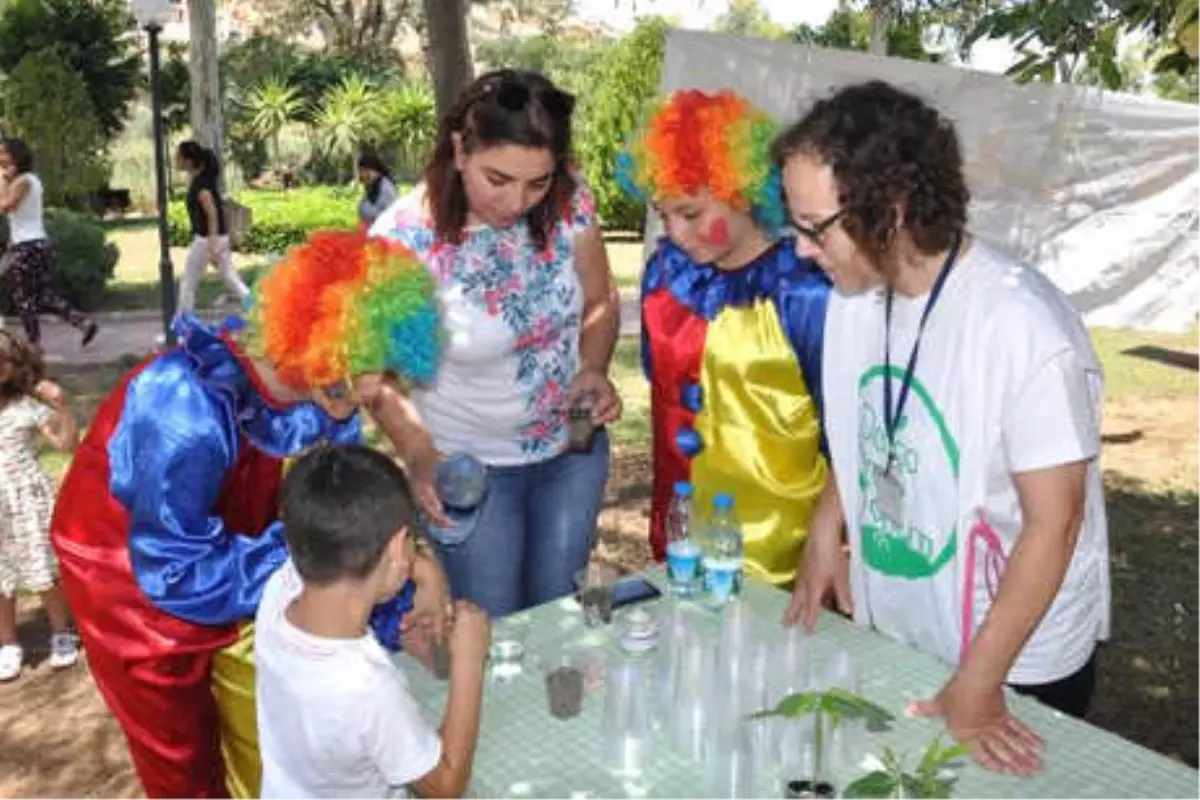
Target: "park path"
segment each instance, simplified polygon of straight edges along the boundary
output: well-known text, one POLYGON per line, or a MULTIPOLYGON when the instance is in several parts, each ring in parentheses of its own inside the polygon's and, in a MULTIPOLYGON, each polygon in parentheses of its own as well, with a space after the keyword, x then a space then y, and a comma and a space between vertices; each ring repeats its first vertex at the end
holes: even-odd
MULTIPOLYGON (((97 313, 96 318, 100 325, 96 338, 86 349, 80 347, 80 335, 76 330, 56 319, 44 318, 42 322, 42 342, 47 362, 52 365, 71 364, 97 364, 108 363, 124 358, 145 356, 155 349, 163 332, 161 316, 156 311, 97 313)), ((622 336, 637 336, 641 331, 636 290, 622 290, 622 336)), ((0 320, 6 328, 16 331, 22 329, 18 319, 10 317, 0 320)), ((203 311, 202 316, 215 321, 220 315, 214 311, 203 311)))

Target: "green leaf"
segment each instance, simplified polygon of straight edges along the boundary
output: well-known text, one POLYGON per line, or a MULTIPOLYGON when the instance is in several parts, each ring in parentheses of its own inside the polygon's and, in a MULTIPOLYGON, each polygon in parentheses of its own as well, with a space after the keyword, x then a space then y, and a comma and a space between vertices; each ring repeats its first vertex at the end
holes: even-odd
POLYGON ((774 717, 800 718, 817 710, 821 702, 822 694, 813 692, 803 692, 789 695, 782 699, 773 709, 760 711, 750 716, 750 719, 762 719, 774 717))
POLYGON ((897 787, 896 781, 891 773, 882 771, 874 771, 858 778, 844 788, 842 796, 846 798, 885 798, 893 796, 897 787))
POLYGON ((854 693, 837 687, 825 691, 821 701, 821 707, 835 719, 858 720, 865 721, 869 729, 875 731, 886 729, 895 719, 890 712, 878 705, 854 693))

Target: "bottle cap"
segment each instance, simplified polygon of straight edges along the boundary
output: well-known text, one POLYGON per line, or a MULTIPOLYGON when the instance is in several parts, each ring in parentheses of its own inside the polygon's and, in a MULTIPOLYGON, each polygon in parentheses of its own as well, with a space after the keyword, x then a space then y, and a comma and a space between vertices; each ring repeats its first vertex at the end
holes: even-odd
POLYGON ((734 502, 732 495, 725 493, 720 493, 714 496, 713 504, 715 509, 725 511, 731 510, 733 508, 734 502))
POLYGON ((684 481, 679 481, 674 484, 674 495, 682 497, 691 497, 693 493, 693 489, 691 483, 684 481))

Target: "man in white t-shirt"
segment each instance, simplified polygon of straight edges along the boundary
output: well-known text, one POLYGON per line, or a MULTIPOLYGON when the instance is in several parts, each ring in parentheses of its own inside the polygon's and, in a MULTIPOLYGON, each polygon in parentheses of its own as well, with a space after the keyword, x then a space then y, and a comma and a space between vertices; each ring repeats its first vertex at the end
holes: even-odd
POLYGON ((304 456, 290 471, 282 490, 282 517, 291 558, 268 582, 256 617, 257 719, 263 768, 262 798, 374 798, 407 796, 410 786, 423 796, 460 797, 468 785, 478 731, 485 656, 491 639, 487 615, 466 601, 457 602, 448 645, 450 653, 449 698, 440 734, 425 721, 403 674, 369 630, 368 621, 376 602, 395 595, 409 578, 414 559, 412 538, 416 509, 403 473, 390 458, 362 446, 327 447, 304 456))
POLYGON ((1004 685, 1076 716, 1085 714, 1094 688, 1095 644, 1108 636, 1110 599, 1106 523, 1099 463, 1103 374, 1081 320, 1062 293, 1040 274, 966 232, 968 194, 954 126, 923 101, 881 81, 847 87, 817 104, 775 144, 801 254, 815 259, 836 284, 826 319, 823 387, 833 474, 816 512, 785 622, 813 625, 817 607, 832 591, 840 608, 885 634, 957 667, 936 697, 913 705, 912 713, 942 716, 951 732, 987 768, 1026 774, 1040 768, 1041 739, 1006 710, 1004 685), (843 523, 851 546, 848 571, 842 556, 843 523))

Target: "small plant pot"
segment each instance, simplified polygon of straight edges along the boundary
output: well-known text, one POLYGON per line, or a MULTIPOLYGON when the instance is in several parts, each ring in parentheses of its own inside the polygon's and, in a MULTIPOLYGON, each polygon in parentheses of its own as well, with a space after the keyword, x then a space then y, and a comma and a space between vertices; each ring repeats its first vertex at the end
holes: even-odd
POLYGON ((792 780, 785 783, 784 788, 784 798, 836 798, 836 789, 830 782, 807 779, 805 780, 792 780))

